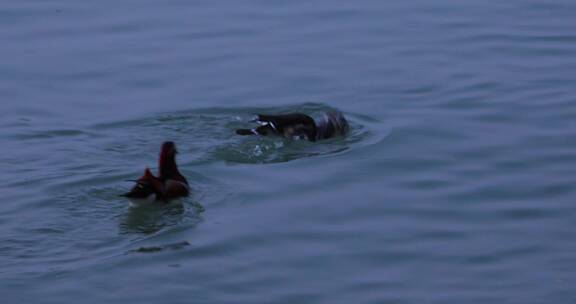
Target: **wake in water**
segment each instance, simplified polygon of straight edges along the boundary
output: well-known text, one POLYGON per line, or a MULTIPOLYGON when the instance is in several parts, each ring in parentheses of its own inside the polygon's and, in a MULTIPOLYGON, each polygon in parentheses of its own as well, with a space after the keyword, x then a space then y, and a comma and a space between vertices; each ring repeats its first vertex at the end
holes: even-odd
MULTIPOLYGON (((196 165, 218 161, 234 163, 252 163, 257 164, 283 162, 315 156, 329 155, 374 144, 382 140, 389 131, 387 127, 371 117, 352 113, 344 113, 340 119, 337 115, 325 113, 338 113, 336 109, 318 103, 306 103, 292 106, 261 108, 215 108, 199 109, 175 113, 168 113, 153 117, 130 121, 119 122, 94 126, 92 132, 111 132, 110 136, 103 134, 110 142, 104 144, 105 150, 116 153, 119 158, 145 157, 142 151, 134 151, 133 146, 150 147, 150 151, 143 150, 147 154, 152 153, 158 142, 168 139, 178 143, 181 151, 180 157, 184 166, 196 165), (325 139, 318 143, 312 143, 308 141, 293 141, 283 137, 238 136, 235 130, 246 129, 247 122, 254 118, 257 113, 272 113, 274 117, 282 117, 287 114, 298 113, 310 118, 325 133, 317 135, 325 139), (345 131, 347 136, 331 136, 342 134, 341 131, 345 131)), ((300 137, 301 133, 290 131, 293 136, 300 137)), ((274 122, 268 114, 263 120, 274 122)))
POLYGON ((229 162, 248 163, 275 163, 316 156, 330 155, 378 142, 386 135, 387 131, 377 130, 383 125, 377 125, 375 120, 368 117, 349 113, 343 114, 334 109, 321 104, 309 103, 290 107, 276 108, 243 109, 244 114, 228 124, 230 128, 236 129, 236 133, 247 133, 244 122, 249 120, 257 113, 274 113, 274 115, 258 115, 257 119, 262 125, 254 129, 259 134, 273 134, 281 136, 261 136, 233 138, 225 145, 218 147, 214 150, 214 156, 229 162), (321 143, 314 142, 321 139, 321 143))

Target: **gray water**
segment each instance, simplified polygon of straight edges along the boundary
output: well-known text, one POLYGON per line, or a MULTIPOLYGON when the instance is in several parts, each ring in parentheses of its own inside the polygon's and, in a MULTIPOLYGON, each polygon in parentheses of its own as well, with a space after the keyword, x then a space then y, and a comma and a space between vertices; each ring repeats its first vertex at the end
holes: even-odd
POLYGON ((184 1, 121 0, 77 1, 4 0, 0 4, 0 194, 0 296, 2 303, 576 303, 576 210, 574 206, 576 174, 576 2, 570 0, 482 1, 443 0, 383 1, 308 0, 184 1), (235 137, 234 128, 246 126, 253 113, 298 111, 314 115, 330 109, 340 109, 352 123, 351 135, 318 143, 291 142, 276 138, 235 137), (175 140, 180 151, 178 161, 194 192, 180 204, 133 209, 118 195, 132 186, 124 180, 136 178, 147 165, 155 171, 159 148, 163 140, 175 140))

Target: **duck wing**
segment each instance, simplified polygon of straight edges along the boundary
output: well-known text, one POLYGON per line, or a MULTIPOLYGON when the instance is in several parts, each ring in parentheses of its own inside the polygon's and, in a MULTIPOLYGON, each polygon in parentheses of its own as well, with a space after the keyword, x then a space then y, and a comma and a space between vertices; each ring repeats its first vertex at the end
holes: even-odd
POLYGON ((130 199, 145 199, 149 198, 153 193, 157 197, 163 192, 162 185, 159 179, 150 172, 149 168, 146 168, 144 173, 139 179, 135 180, 136 184, 132 187, 130 191, 120 195, 121 196, 126 197, 130 199))
POLYGON ((257 122, 264 124, 269 124, 273 128, 279 132, 282 132, 285 128, 289 127, 302 126, 314 126, 315 124, 314 120, 309 116, 305 114, 299 113, 290 113, 288 114, 273 115, 261 114, 257 114, 257 122))
POLYGON ((120 194, 120 196, 128 198, 137 199, 145 199, 156 193, 154 189, 151 185, 147 183, 137 182, 130 191, 126 192, 127 193, 120 194))
POLYGON ((308 115, 300 113, 291 113, 287 114, 274 115, 262 114, 257 114, 257 117, 254 121, 261 125, 252 129, 237 129, 236 133, 240 135, 278 135, 290 138, 304 136, 310 140, 315 140, 315 136, 316 128, 314 120, 308 115))
POLYGON ((176 180, 169 179, 165 181, 164 186, 164 192, 163 194, 164 198, 169 199, 167 200, 172 199, 180 197, 184 197, 188 196, 190 192, 189 190, 189 186, 185 182, 176 180))

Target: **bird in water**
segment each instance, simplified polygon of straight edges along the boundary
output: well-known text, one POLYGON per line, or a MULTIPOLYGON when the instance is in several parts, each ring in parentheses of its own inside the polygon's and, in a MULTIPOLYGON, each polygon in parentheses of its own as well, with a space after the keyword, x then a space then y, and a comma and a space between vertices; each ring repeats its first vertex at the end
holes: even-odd
POLYGON ((170 141, 162 143, 158 164, 158 176, 154 176, 148 167, 145 169, 144 174, 133 182, 137 182, 130 191, 121 195, 127 198, 135 205, 140 205, 149 204, 157 201, 168 203, 172 200, 179 198, 188 196, 190 192, 188 182, 184 176, 179 172, 175 159, 177 152, 175 144, 170 141))
POLYGON ((336 111, 324 112, 320 119, 316 121, 308 115, 300 113, 294 113, 274 115, 257 114, 256 119, 252 122, 257 122, 260 126, 250 129, 237 129, 235 134, 242 135, 276 135, 291 139, 305 139, 313 142, 319 140, 331 138, 337 136, 343 136, 347 134, 349 130, 349 125, 342 113, 336 111))

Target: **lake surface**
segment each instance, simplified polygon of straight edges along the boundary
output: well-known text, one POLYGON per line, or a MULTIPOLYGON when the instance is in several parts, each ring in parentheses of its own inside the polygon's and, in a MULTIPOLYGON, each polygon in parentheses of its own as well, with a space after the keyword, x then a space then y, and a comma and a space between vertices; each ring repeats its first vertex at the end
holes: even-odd
POLYGON ((75 1, 4 0, 0 5, 0 194, 0 293, 3 303, 517 303, 576 303, 576 263, 576 2, 570 0, 480 1, 443 0, 435 1, 256 0, 236 1, 129 0, 75 1), (253 113, 299 111, 315 115, 333 108, 342 111, 351 122, 351 135, 318 143, 291 142, 276 138, 238 137, 233 129, 247 125, 253 113), (159 147, 164 140, 175 140, 180 151, 178 161, 194 192, 180 204, 133 209, 118 194, 125 192, 148 165, 155 171, 159 147))

